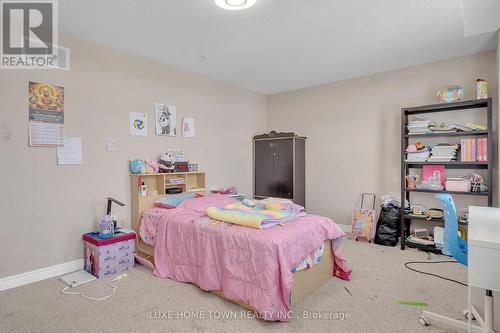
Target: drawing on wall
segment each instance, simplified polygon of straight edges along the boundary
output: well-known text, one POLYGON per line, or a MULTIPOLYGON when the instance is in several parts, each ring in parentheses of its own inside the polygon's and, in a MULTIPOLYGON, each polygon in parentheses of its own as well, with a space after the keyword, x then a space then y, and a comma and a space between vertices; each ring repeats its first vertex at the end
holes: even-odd
POLYGON ((29 131, 29 146, 59 146, 64 145, 64 88, 45 83, 29 82, 28 89, 28 97, 29 115, 28 119, 29 131))
POLYGON ((142 113, 132 112, 130 114, 130 134, 134 136, 147 136, 147 115, 142 113))
POLYGON ((194 138, 195 136, 195 131, 194 118, 183 118, 182 129, 182 136, 186 138, 194 138))
POLYGON ((172 136, 176 136, 176 107, 172 105, 162 104, 157 102, 155 106, 156 114, 156 134, 159 135, 172 136))

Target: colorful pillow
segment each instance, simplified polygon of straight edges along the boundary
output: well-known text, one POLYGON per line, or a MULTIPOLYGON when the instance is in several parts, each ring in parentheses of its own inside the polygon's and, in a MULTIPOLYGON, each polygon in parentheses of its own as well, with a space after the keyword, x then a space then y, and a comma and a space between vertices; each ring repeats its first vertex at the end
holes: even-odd
POLYGON ((175 208, 184 201, 189 199, 193 199, 195 197, 195 193, 183 193, 179 194, 169 195, 168 196, 157 199, 153 204, 157 207, 170 209, 175 208))

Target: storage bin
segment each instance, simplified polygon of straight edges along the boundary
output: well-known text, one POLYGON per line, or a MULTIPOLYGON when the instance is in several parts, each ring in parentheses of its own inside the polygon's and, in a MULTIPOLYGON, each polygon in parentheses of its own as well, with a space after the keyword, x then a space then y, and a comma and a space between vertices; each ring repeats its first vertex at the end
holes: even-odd
POLYGON ((106 239, 98 239, 98 233, 88 233, 83 235, 84 247, 85 270, 98 278, 110 276, 118 274, 126 270, 134 265, 134 250, 135 234, 116 233, 112 238, 106 239))
POLYGON ((471 189, 471 184, 470 180, 446 180, 445 183, 445 189, 448 191, 469 192, 471 189))

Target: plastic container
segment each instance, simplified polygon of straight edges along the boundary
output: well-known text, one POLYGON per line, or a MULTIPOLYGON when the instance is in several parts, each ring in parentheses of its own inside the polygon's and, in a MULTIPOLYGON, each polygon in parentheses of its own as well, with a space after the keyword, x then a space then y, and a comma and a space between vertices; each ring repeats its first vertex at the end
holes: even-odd
POLYGON ((468 192, 471 190, 471 184, 470 180, 446 180, 445 183, 445 188, 447 191, 468 192))
POLYGON ((111 216, 107 215, 102 218, 101 219, 99 225, 99 238, 102 239, 107 239, 113 237, 114 233, 114 229, 113 220, 111 216))

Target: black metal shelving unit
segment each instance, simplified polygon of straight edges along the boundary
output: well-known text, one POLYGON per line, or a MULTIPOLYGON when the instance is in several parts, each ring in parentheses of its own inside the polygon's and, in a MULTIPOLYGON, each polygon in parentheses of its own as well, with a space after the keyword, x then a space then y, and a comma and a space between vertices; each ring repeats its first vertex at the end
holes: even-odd
MULTIPOLYGON (((451 103, 435 104, 416 107, 402 108, 401 123, 401 203, 406 199, 410 202, 410 193, 448 193, 454 195, 463 195, 478 196, 487 198, 487 204, 490 208, 493 203, 493 145, 492 98, 471 100, 451 103), (487 137, 488 162, 464 162, 460 161, 452 162, 406 162, 406 157, 405 150, 411 139, 420 139, 445 137, 487 137), (443 165, 447 168, 452 169, 487 169, 487 175, 486 183, 488 187, 488 192, 475 192, 439 191, 412 189, 406 189, 406 177, 409 173, 409 168, 421 168, 425 165, 443 165), (413 115, 452 111, 458 112, 471 109, 480 109, 486 111, 487 127, 487 131, 455 132, 433 133, 426 134, 409 135, 407 131, 408 118, 413 115)), ((418 248, 428 251, 437 252, 435 247, 406 241, 406 226, 410 224, 412 219, 423 219, 417 217, 406 215, 403 209, 401 211, 400 219, 401 237, 401 249, 404 250, 406 246, 418 248)), ((445 221, 441 219, 433 219, 430 221, 441 222, 445 221)))

